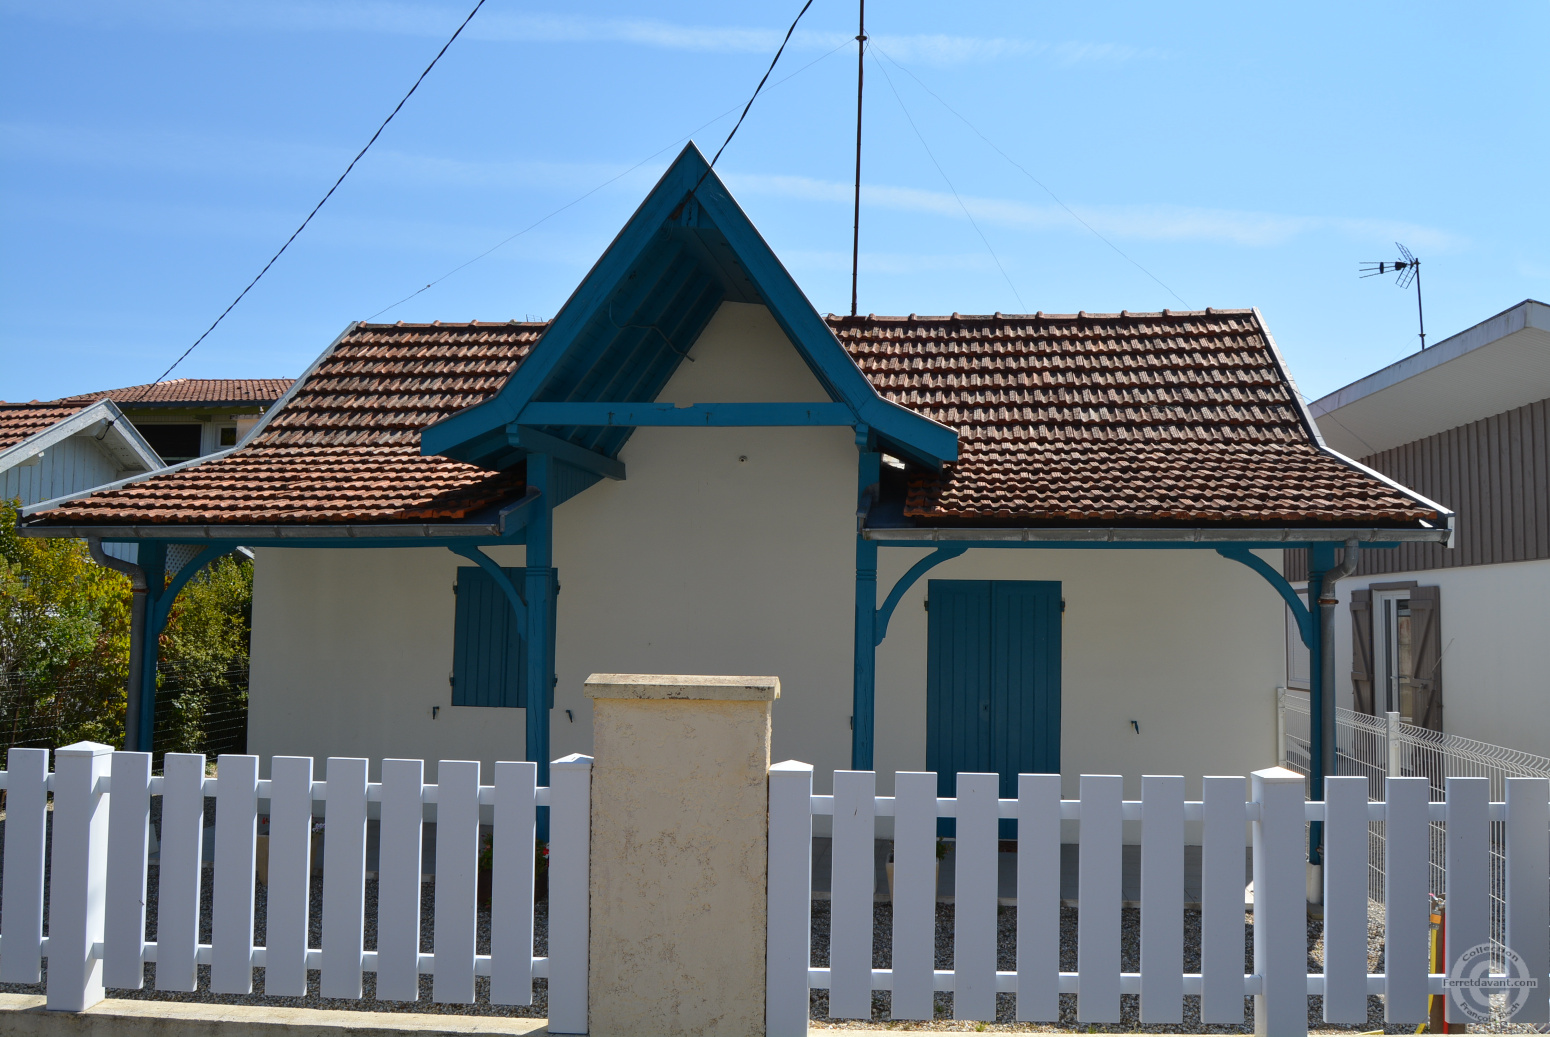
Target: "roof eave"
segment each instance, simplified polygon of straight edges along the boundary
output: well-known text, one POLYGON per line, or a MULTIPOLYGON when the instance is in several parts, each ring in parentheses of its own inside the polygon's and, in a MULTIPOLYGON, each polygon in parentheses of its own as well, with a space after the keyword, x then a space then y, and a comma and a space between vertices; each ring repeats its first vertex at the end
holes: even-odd
POLYGON ((1452 528, 1426 527, 1399 528, 1364 526, 1336 527, 1120 527, 1033 527, 863 527, 862 539, 879 541, 999 543, 1179 543, 1226 544, 1262 543, 1299 547, 1309 543, 1344 543, 1353 539, 1361 543, 1426 542, 1448 543, 1452 528))

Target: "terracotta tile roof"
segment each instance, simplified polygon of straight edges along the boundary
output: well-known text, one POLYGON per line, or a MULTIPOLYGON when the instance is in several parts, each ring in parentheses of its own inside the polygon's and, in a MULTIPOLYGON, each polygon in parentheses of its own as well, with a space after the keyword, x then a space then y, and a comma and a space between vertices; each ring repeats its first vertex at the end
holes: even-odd
POLYGON ((92 401, 73 403, 32 401, 24 403, 0 402, 0 450, 7 449, 48 428, 58 422, 74 414, 92 401))
POLYGON ((36 516, 35 524, 305 524, 422 521, 462 518, 491 504, 518 498, 526 491, 521 467, 495 473, 450 460, 420 455, 419 430, 496 392, 547 325, 475 322, 454 324, 359 324, 344 336, 253 441, 232 453, 105 492, 36 516))
POLYGON ((828 318, 831 327, 880 394, 959 431, 961 459, 941 473, 909 468, 904 513, 924 525, 1172 525, 1221 522, 1286 525, 1398 525, 1438 519, 1435 512, 1316 449, 1272 352, 1268 336, 1252 309, 1194 312, 994 316, 828 318))
POLYGON ((236 379, 182 379, 82 394, 57 401, 87 403, 106 397, 120 404, 177 404, 200 405, 271 404, 280 398, 294 381, 286 378, 236 379))

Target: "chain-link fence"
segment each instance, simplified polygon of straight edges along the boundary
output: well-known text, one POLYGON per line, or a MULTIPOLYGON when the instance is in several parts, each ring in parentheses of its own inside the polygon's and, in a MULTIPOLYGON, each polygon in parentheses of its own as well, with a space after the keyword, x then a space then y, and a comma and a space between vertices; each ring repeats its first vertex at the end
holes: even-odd
MULTIPOLYGON (((17 674, 0 674, 0 758, 12 747, 55 747, 86 738, 122 745, 123 692, 97 674, 78 674, 46 683, 17 674)), ((246 748, 248 675, 245 669, 190 677, 164 671, 159 677, 156 696, 154 748, 156 768, 165 752, 200 752, 212 757, 225 753, 243 753, 246 748)))
MULTIPOLYGON (((1385 800, 1384 781, 1387 776, 1428 778, 1433 802, 1444 801, 1448 777, 1484 777, 1490 780, 1492 802, 1504 801, 1508 777, 1550 777, 1550 758, 1402 723, 1396 714, 1373 716, 1341 708, 1336 713, 1337 774, 1367 777, 1370 801, 1385 800)), ((1309 774, 1309 695, 1288 689, 1280 699, 1285 765, 1305 775, 1309 774)), ((1491 940, 1500 949, 1505 943, 1505 888, 1504 823, 1491 822, 1491 940)), ((1369 825, 1369 899, 1380 912, 1384 903, 1384 824, 1375 821, 1369 825)), ((1430 892, 1440 898, 1445 892, 1445 829, 1441 822, 1432 822, 1430 836, 1430 892)))

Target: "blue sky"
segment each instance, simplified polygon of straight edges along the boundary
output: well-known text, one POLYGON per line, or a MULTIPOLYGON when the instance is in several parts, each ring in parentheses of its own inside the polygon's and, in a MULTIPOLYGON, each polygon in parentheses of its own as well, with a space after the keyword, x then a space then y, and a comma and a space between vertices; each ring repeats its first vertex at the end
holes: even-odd
MULTIPOLYGON (((1070 5, 872 0, 863 178, 861 310, 881 313, 1260 307, 1310 399, 1415 350, 1415 293, 1356 276, 1359 260, 1392 259, 1397 239, 1422 256, 1428 336, 1434 343, 1527 297, 1550 298, 1546 40, 1550 4, 1070 5)), ((472 6, 471 2, 145 0, 131 4, 46 0, 0 4, 0 399, 46 398, 151 380, 196 338, 294 229, 472 6)), ((800 4, 490 0, 297 244, 176 373, 192 377, 295 376, 349 321, 551 317, 688 136, 713 153, 800 4), (570 203, 574 204, 400 305, 392 304, 570 203)), ((817 0, 718 170, 820 311, 848 311, 855 66, 853 1, 817 0)))

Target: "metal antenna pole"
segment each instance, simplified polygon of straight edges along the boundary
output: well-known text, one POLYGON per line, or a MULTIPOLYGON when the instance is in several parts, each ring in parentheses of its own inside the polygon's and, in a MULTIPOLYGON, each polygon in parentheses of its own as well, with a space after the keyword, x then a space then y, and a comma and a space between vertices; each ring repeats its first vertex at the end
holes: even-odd
POLYGON ((1422 300, 1420 274, 1420 260, 1414 260, 1414 268, 1416 281, 1419 329, 1422 350, 1426 349, 1426 342, 1424 328, 1424 312, 1422 308, 1422 300))
POLYGON ((863 90, 864 80, 864 56, 866 37, 864 25, 865 0, 859 0, 858 49, 857 114, 855 177, 851 316, 856 316, 858 311, 859 230, 861 179, 863 90))

